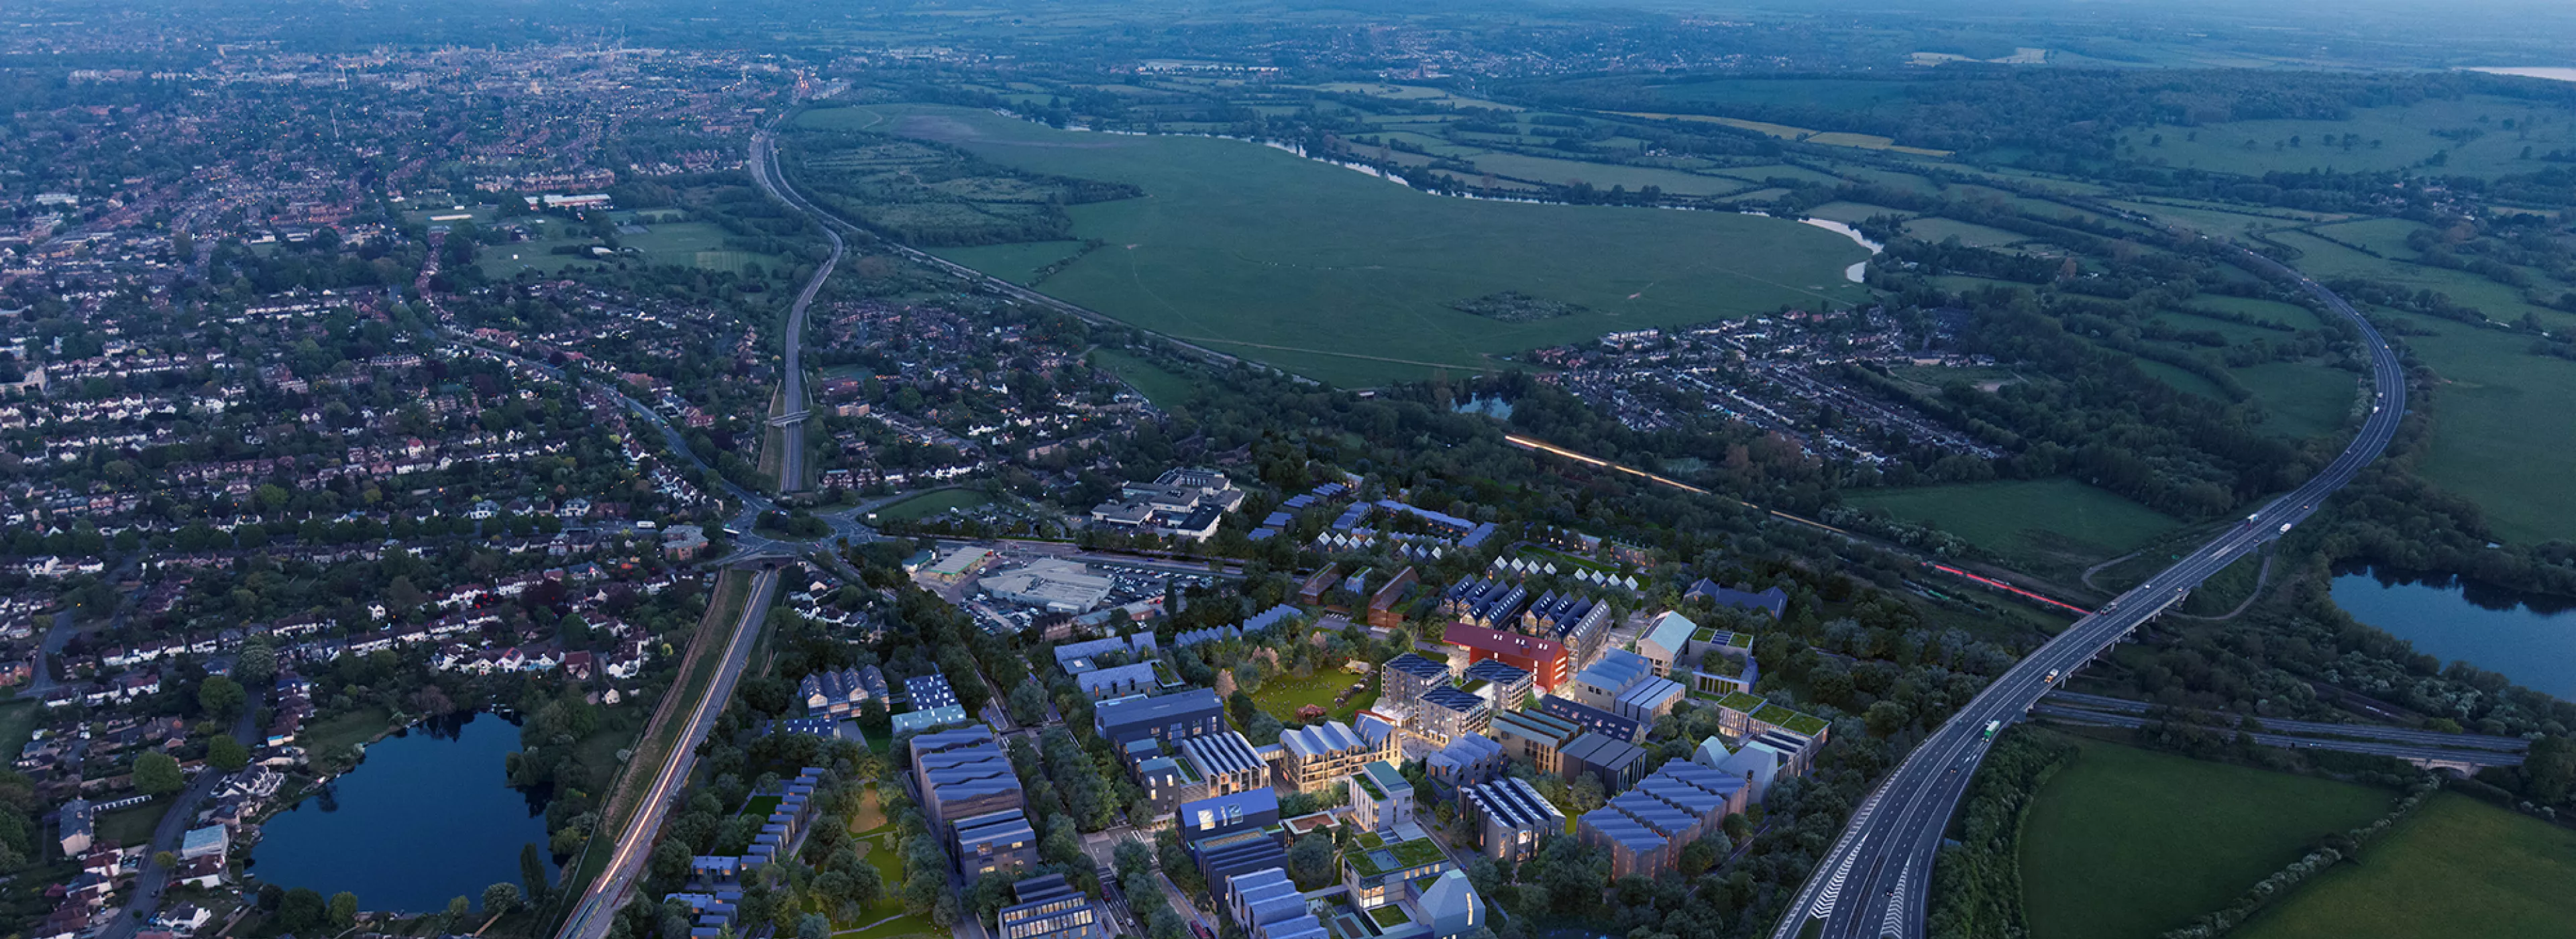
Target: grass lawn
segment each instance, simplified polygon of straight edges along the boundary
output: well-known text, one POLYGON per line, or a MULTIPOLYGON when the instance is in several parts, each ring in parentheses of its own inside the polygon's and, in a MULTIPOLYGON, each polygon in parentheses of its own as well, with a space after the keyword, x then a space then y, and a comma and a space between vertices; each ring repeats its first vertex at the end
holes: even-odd
POLYGON ((1075 234, 1107 243, 1046 281, 1046 292, 1158 332, 1267 362, 1316 379, 1355 385, 1509 367, 1495 357, 1539 346, 1586 340, 1605 332, 1768 312, 1782 305, 1855 304, 1869 295, 1841 273, 1867 251, 1839 235, 1795 222, 1729 213, 1509 203, 1444 198, 1260 145, 1216 138, 1115 136, 1061 131, 968 108, 886 105, 816 110, 800 119, 808 126, 862 126, 881 121, 895 133, 956 144, 994 162, 1039 172, 1136 184, 1145 197, 1070 207, 1075 234), (1452 309, 1449 305, 1512 289, 1587 307, 1587 312, 1528 323, 1504 323, 1452 309))
POLYGON ((991 504, 992 498, 981 491, 961 488, 936 490, 880 508, 872 514, 875 518, 893 521, 915 521, 952 509, 967 509, 991 504))
POLYGON ((903 864, 891 847, 892 836, 890 832, 856 839, 864 860, 877 870, 886 888, 878 900, 867 907, 851 926, 862 927, 834 933, 835 937, 862 937, 866 939, 882 939, 919 934, 945 937, 949 933, 924 918, 907 914, 899 895, 903 877, 903 864))
POLYGON ((95 819, 95 835, 98 840, 129 847, 148 844, 158 824, 174 803, 169 798, 157 798, 151 802, 102 814, 95 819))
POLYGON ((2569 434, 2568 402, 2576 402, 2576 362, 2529 355, 2527 338, 2428 318, 2399 316, 2439 334, 2400 339, 2447 382, 2434 390, 2430 401, 2413 403, 2431 413, 2434 428, 2419 469, 2432 483, 2475 502, 2498 537, 2523 543, 2576 537, 2576 487, 2565 484, 2576 472, 2576 435, 2569 434))
POLYGON ((1089 353, 1089 361, 1096 367, 1107 369, 1132 386, 1150 402, 1159 407, 1170 407, 1189 399, 1195 386, 1195 379, 1122 350, 1098 349, 1089 353))
POLYGON ((2394 939, 2429 936, 2471 936, 2493 939, 2568 935, 2576 919, 2576 847, 2576 833, 2456 795, 2442 793, 2363 853, 2360 863, 2340 865, 2313 880, 2235 934, 2246 939, 2394 939))
POLYGON ((2181 524, 2178 520, 2070 478, 2029 481, 2011 481, 1849 492, 1845 500, 1858 507, 1882 509, 1899 519, 1933 525, 1981 547, 2007 554, 2071 552, 2105 558, 2126 552, 2181 524))
POLYGON ((391 719, 390 713, 380 708, 369 708, 326 717, 308 725, 299 732, 298 743, 314 753, 319 753, 336 747, 363 744, 388 730, 391 719))
POLYGON ((1310 704, 1327 708, 1335 719, 1347 720, 1350 714, 1374 701, 1374 695, 1365 691, 1352 697, 1350 702, 1340 707, 1335 706, 1334 699, 1342 690, 1360 679, 1344 671, 1322 671, 1303 679, 1283 674, 1266 681, 1259 692, 1252 695, 1254 702, 1264 711, 1293 726, 1299 709, 1310 704))
POLYGON ((2030 808, 2019 854, 2032 939, 2150 939, 2221 905, 2306 851, 2315 838, 2363 824, 2390 809, 2394 794, 2374 788, 2203 761, 2081 738, 2082 755, 2045 787, 2030 808))

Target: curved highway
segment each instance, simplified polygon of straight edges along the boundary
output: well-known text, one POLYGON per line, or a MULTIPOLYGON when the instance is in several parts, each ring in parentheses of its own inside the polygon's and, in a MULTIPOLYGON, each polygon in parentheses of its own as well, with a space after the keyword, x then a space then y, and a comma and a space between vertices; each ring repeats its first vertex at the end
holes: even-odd
POLYGON ((2079 621, 2007 671, 1933 733, 1863 802, 1796 896, 1772 934, 1775 939, 1910 939, 1927 935, 1925 912, 1931 869, 1952 814, 1990 742, 1988 728, 2020 720, 2053 686, 2050 677, 2070 674, 2237 559, 2286 533, 2385 451, 2405 410, 2404 374, 2395 353, 2359 311, 2320 284, 2270 259, 2243 251, 2245 264, 2292 281, 2356 328, 2370 354, 2374 397, 2355 440, 2316 476, 2237 523, 2193 553, 2079 621))
POLYGON ((831 254, 808 281, 788 314, 783 342, 784 354, 780 420, 782 448, 778 484, 780 494, 809 489, 805 425, 809 408, 801 362, 801 344, 809 307, 847 250, 843 237, 822 215, 785 185, 776 165, 775 131, 765 128, 755 133, 749 146, 749 162, 753 177, 770 196, 815 218, 832 244, 831 254))

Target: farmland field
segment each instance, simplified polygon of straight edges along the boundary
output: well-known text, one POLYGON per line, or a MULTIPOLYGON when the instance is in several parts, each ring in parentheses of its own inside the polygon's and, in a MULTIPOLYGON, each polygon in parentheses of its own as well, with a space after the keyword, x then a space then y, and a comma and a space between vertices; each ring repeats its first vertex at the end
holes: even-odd
POLYGON ((2398 939, 2440 935, 2508 939, 2565 936, 2576 919, 2576 894, 2566 887, 2576 880, 2576 833, 2456 795, 2442 793, 2363 852, 2359 863, 2338 865, 2307 884, 2235 933, 2245 939, 2398 939))
POLYGON ((2069 479, 1963 484, 1851 492, 1846 498, 1855 507, 1883 509, 1901 520, 1933 525, 1971 543, 2009 556, 2066 551, 2104 559, 2127 551, 2179 525, 2179 521, 2103 490, 2069 479))
POLYGON ((2261 176, 2265 172, 2323 169, 2347 172, 2377 172, 2408 168, 2440 153, 2448 153, 2442 172, 2475 175, 2534 172, 2539 164, 2518 157, 2525 146, 2545 150, 2576 145, 2576 129, 2563 121, 2532 122, 2534 115, 2549 115, 2552 109, 2501 97, 2471 96, 2457 100, 2431 100, 2412 105, 2355 109, 2347 120, 2270 120, 2231 122, 2193 128, 2169 126, 2142 128, 2130 135, 2135 145, 2121 154, 2130 159, 2161 158, 2174 167, 2261 176), (2463 143, 2433 135, 2437 132, 2477 132, 2507 118, 2533 127, 2528 133, 2481 133, 2463 143), (2150 144, 2158 134, 2164 139, 2160 146, 2150 144))
POLYGON ((1791 222, 1727 213, 1481 202, 1439 197, 1246 142, 1204 138, 1097 135, 1060 131, 975 110, 926 106, 876 106, 808 112, 808 126, 860 126, 888 118, 894 132, 942 140, 1020 170, 1139 185, 1145 197, 1071 206, 1075 234, 1107 243, 1046 281, 1047 292, 1149 329, 1328 381, 1354 385, 1507 367, 1497 356, 1614 331, 1745 315, 1789 304, 1851 303, 1867 297, 1866 289, 1843 280, 1842 269, 1867 254, 1846 238, 1791 222), (1449 307, 1506 289, 1587 307, 1584 313, 1528 323, 1501 323, 1449 307))
POLYGON ((2209 762, 2090 740, 2079 740, 2080 756, 2042 789, 2028 811, 2020 852, 2025 901, 2032 939, 2151 939, 2221 905, 2303 853, 2314 838, 2367 823, 2392 807, 2393 793, 2357 785, 2209 762))
POLYGON ((1036 279, 1040 269, 1075 256, 1081 252, 1082 242, 1063 240, 969 247, 944 247, 929 249, 930 253, 1016 284, 1029 285, 1036 279))
POLYGON ((2422 317, 2400 317, 2439 333, 2432 336, 2407 336, 2402 341, 2446 380, 2422 406, 2433 414, 2432 432, 2419 468, 2427 479, 2478 504, 2498 537, 2516 542, 2576 538, 2576 487, 2565 484, 2576 472, 2576 416, 2571 416, 2569 402, 2576 402, 2576 362, 2530 355, 2525 337, 2422 317))

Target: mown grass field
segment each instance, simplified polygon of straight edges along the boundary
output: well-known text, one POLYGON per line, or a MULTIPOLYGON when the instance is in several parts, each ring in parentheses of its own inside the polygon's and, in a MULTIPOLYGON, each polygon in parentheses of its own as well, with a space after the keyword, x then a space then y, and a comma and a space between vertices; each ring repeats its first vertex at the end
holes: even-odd
POLYGON ((1161 407, 1169 407, 1188 399, 1194 384, 1193 379, 1148 360, 1120 350, 1100 349, 1090 353, 1090 359, 1095 366, 1107 369, 1132 386, 1150 402, 1161 407))
POLYGON ((1845 500, 1858 507, 1881 509, 1902 520, 1932 525, 1978 546, 2009 556, 2070 553, 2103 559, 2126 552, 2180 525, 2180 521, 2129 501, 2107 491, 2067 478, 2030 481, 2009 481, 1850 492, 1845 500))
POLYGON ((1062 240, 972 247, 947 247, 930 249, 932 254, 1026 287, 1036 281, 1040 269, 1073 257, 1081 252, 1082 242, 1062 240))
POLYGON ((2438 936, 2521 939, 2568 936, 2576 926, 2576 833, 2457 795, 2439 795, 2365 851, 2359 863, 2340 865, 2315 879, 2234 934, 2242 939, 2411 939, 2438 936))
POLYGON ((1041 172, 1139 185, 1146 197, 1071 207, 1076 234, 1107 243, 1045 282, 1047 292, 1146 328, 1335 383, 1356 385, 1507 367, 1496 357, 1534 347, 1591 339, 1600 333, 1864 299, 1868 291, 1843 279, 1843 268, 1867 256, 1864 249, 1833 233, 1785 221, 1727 213, 1484 202, 1434 196, 1267 147, 1224 139, 1098 135, 1060 131, 971 109, 892 105, 811 111, 802 119, 811 125, 856 127, 879 121, 897 133, 951 142, 995 162, 1041 172), (1584 306, 1589 312, 1530 323, 1503 323, 1451 309, 1448 305, 1511 289, 1584 306))
POLYGON ((879 509, 872 514, 877 519, 895 521, 915 521, 953 509, 969 509, 991 504, 993 498, 982 492, 970 489, 953 488, 932 491, 879 509))
POLYGON ((2408 336, 2401 340, 2446 380, 2424 406, 2433 414, 2433 430, 2419 468, 2430 481, 2479 504, 2489 525, 2502 537, 2520 542, 2576 537, 2576 487, 2566 483, 2576 476, 2576 418, 2571 418, 2569 404, 2576 401, 2576 362, 2527 354, 2527 338, 2422 317, 2405 317, 2440 333, 2433 336, 2408 336))
POLYGON ((1336 707, 1334 699, 1343 690, 1363 678, 1336 670, 1319 672, 1307 678, 1298 678, 1283 674, 1264 682, 1260 691, 1251 695, 1257 707, 1288 724, 1295 725, 1297 710, 1309 704, 1324 707, 1334 719, 1347 721, 1352 713, 1376 700, 1373 691, 1364 691, 1355 695, 1345 704, 1336 707))
POLYGON ((2315 838, 2365 823, 2390 809, 2395 794, 2369 787, 2203 761, 2091 740, 2079 740, 2082 755, 2041 790, 2026 819, 2020 854, 2025 904, 2033 939, 2151 939, 2221 905, 2304 852, 2315 838))
POLYGON ((2362 394, 2356 375, 2319 364, 2303 362, 2278 362, 2230 370, 2266 410, 2265 428, 2285 436, 2308 437, 2344 430, 2355 399, 2362 394))

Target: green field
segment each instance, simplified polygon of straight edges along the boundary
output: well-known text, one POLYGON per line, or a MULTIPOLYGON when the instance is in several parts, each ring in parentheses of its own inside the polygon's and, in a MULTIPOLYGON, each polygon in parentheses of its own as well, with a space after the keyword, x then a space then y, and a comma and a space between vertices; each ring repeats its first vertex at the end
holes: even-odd
POLYGON ((2365 824, 2391 808, 2392 793, 2356 785, 2209 762, 2083 739, 2081 755, 2046 786, 2030 806, 2019 851, 2026 909, 2033 939, 2150 939, 2223 905, 2275 870, 2303 855, 2315 838, 2365 824))
POLYGON ((317 754, 339 747, 365 744, 389 729, 392 714, 381 708, 368 708, 331 715, 305 726, 298 734, 298 744, 317 754))
POLYGON ((1189 399, 1196 384, 1193 379, 1138 356, 1120 350, 1100 349, 1090 353, 1090 359, 1095 366, 1107 369, 1132 386, 1150 402, 1161 407, 1169 407, 1189 399))
POLYGON ((2308 437, 2340 431, 2346 424, 2355 400, 2360 394, 2357 375, 2315 363, 2278 362, 2230 370, 2233 375, 2250 391, 2267 412, 2264 428, 2289 437, 2308 437))
POLYGON ((1041 269, 1073 257, 1081 252, 1082 242, 1067 240, 969 247, 943 247, 930 250, 933 254, 1023 286, 1032 285, 1041 269))
POLYGON ((2440 794, 2362 853, 2359 864, 2343 864, 2319 876, 2234 934, 2243 939, 2407 939, 2431 936, 2530 939, 2567 936, 2576 924, 2576 833, 2453 794, 2440 794))
POLYGON ((2127 133, 2134 146, 2120 155, 2133 160, 2162 159, 2174 167, 2261 176, 2265 172, 2323 169, 2345 172, 2372 172, 2405 169, 2447 150, 2447 163, 2439 172, 2473 175, 2536 172, 2547 164, 2518 158, 2525 146, 2541 151, 2576 146, 2576 128, 2559 119, 2533 126, 2527 134, 2499 129, 2506 118, 2528 125, 2532 116, 2558 117, 2554 108, 2493 96, 2471 96, 2458 100, 2431 100, 2407 106, 2354 109, 2347 120, 2270 120, 2221 123, 2198 127, 2158 126, 2127 133), (2435 131, 2483 131, 2483 135, 2464 143, 2434 136, 2435 131), (2342 135, 2358 136, 2354 146, 2341 146, 2342 135), (2156 134, 2164 137, 2161 147, 2150 143, 2156 134))
POLYGON ((1858 507, 1883 510, 1900 519, 1935 526, 1980 547, 2005 555, 2066 554, 2104 558, 2124 553, 2182 524, 2177 520, 2103 490, 2071 479, 1979 483, 1849 492, 1845 500, 1858 507))
POLYGON ((1905 226, 1907 234, 1916 239, 1937 243, 1956 237, 1961 245, 1969 247, 1995 247, 2032 240, 2029 236, 1981 225, 1945 218, 1920 218, 1909 222, 1905 226))
POLYGON ((1146 197, 1070 207, 1076 235, 1107 243, 1045 282, 1048 292, 1146 328, 1327 381, 1355 385, 1506 367, 1496 356, 1540 346, 1587 340, 1603 332, 1696 322, 1796 305, 1844 304, 1866 299, 1867 289, 1843 280, 1843 268, 1866 257, 1866 250, 1833 233, 1791 222, 1730 213, 1485 202, 1435 196, 1259 145, 1212 138, 1069 133, 977 110, 924 106, 877 106, 808 112, 808 126, 856 127, 890 118, 894 132, 953 143, 995 162, 1031 171, 1136 184, 1146 197), (1528 323, 1498 323, 1448 305, 1511 289, 1587 307, 1589 312, 1528 323))
POLYGON ((1353 683, 1366 680, 1345 672, 1336 670, 1319 672, 1305 679, 1283 674, 1267 680, 1252 697, 1258 708, 1294 727, 1298 709, 1310 704, 1326 708, 1333 719, 1347 721, 1352 714, 1376 700, 1373 692, 1365 691, 1354 695, 1348 703, 1337 707, 1333 701, 1339 693, 1353 683))
POLYGON ((2423 406, 2433 414, 2433 429, 2419 468, 2427 479, 2478 504, 2497 535, 2516 542, 2576 538, 2576 487, 2565 482, 2576 477, 2576 432, 2570 432, 2569 404, 2576 401, 2576 362, 2530 355, 2525 337, 2420 317, 2399 317, 2437 332, 2435 336, 2406 336, 2401 340, 2446 380, 2423 406))
POLYGON ((950 488, 932 491, 883 507, 870 514, 873 519, 892 521, 916 521, 954 509, 970 509, 991 504, 994 500, 987 494, 976 489, 950 488))
POLYGON ((149 844, 155 829, 174 803, 170 798, 157 798, 144 804, 100 814, 95 821, 95 836, 97 840, 130 847, 149 844))

